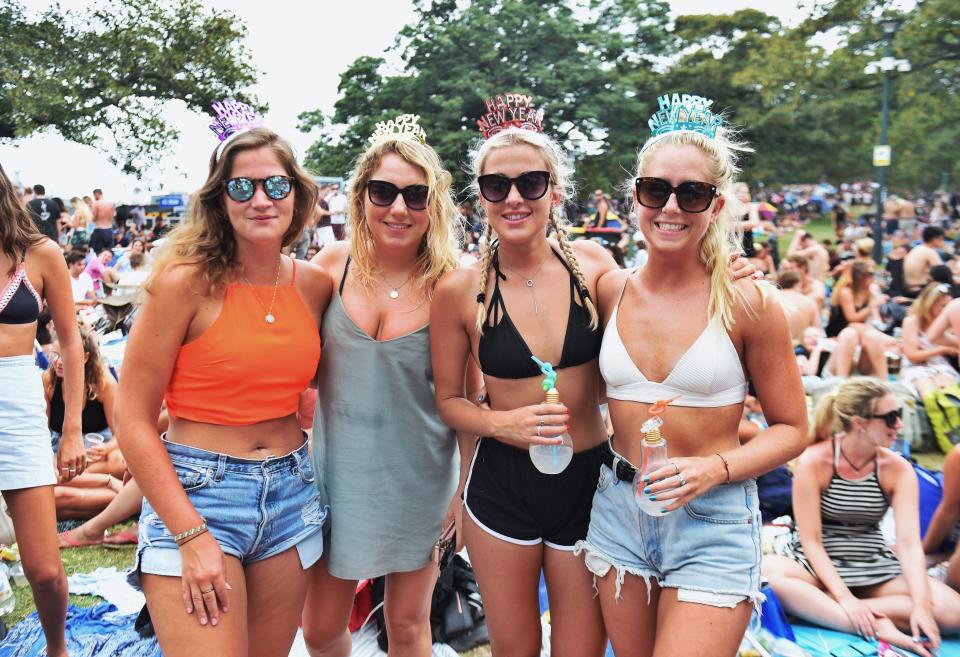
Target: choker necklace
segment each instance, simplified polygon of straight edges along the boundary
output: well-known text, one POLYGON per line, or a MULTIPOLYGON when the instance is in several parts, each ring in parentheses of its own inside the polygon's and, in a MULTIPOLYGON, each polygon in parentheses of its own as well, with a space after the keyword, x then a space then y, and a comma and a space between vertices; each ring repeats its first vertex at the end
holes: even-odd
POLYGON ((395 300, 400 297, 400 291, 412 278, 417 269, 415 268, 403 283, 398 286, 391 284, 387 279, 385 275, 382 277, 384 281, 390 289, 388 295, 390 299, 395 300))
POLYGON ((245 276, 241 275, 242 279, 250 289, 258 303, 265 312, 266 313, 264 319, 267 324, 274 324, 276 319, 272 312, 277 292, 282 262, 282 255, 279 259, 273 293, 269 307, 270 308, 265 307, 256 292, 253 285, 250 282, 245 276))
POLYGON ((520 272, 506 265, 501 258, 500 265, 504 268, 516 274, 525 280, 525 284, 531 294, 535 314, 539 316, 539 305, 536 297, 534 288, 535 282, 535 278, 541 271, 549 255, 546 255, 541 261, 535 272, 531 276, 527 277, 520 272))

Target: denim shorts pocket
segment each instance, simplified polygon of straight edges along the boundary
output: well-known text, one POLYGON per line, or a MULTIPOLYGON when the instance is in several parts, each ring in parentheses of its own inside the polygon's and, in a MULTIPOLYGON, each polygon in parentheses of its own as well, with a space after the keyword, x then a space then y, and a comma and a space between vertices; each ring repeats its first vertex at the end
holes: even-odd
POLYGON ((315 480, 315 476, 313 466, 310 460, 304 459, 306 460, 301 461, 298 466, 295 466, 295 473, 298 472, 303 483, 308 484, 313 484, 315 480))
POLYGON ((208 485, 212 480, 213 473, 211 469, 198 464, 178 461, 171 458, 171 460, 181 485, 186 493, 198 491, 208 485))
POLYGON ((609 486, 613 479, 613 474, 611 469, 605 465, 601 465, 599 469, 599 478, 597 486, 597 491, 602 492, 609 486))
POLYGON ((749 524, 753 522, 753 513, 747 502, 747 494, 744 483, 739 482, 728 484, 723 484, 712 489, 705 494, 692 500, 682 507, 689 517, 695 520, 709 523, 733 525, 738 524, 749 524))

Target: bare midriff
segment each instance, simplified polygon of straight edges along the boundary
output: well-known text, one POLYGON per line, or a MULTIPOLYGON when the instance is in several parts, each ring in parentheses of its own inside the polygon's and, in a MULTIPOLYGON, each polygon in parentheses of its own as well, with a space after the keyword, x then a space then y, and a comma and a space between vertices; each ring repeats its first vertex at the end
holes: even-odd
POLYGON ((240 458, 260 460, 284 455, 299 448, 305 440, 295 413, 284 417, 268 420, 250 425, 228 426, 203 423, 180 418, 171 418, 166 438, 172 442, 240 458))

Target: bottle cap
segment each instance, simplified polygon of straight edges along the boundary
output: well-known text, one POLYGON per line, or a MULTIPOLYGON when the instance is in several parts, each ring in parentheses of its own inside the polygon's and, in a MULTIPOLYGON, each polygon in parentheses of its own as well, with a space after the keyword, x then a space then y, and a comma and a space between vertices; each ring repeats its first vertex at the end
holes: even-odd
POLYGON ((559 392, 555 387, 551 387, 550 389, 546 391, 545 402, 549 404, 559 404, 560 402, 559 392))
POLYGON ((664 421, 658 416, 656 415, 651 417, 641 425, 641 430, 644 434, 644 439, 647 444, 654 444, 660 442, 662 439, 660 428, 664 421))

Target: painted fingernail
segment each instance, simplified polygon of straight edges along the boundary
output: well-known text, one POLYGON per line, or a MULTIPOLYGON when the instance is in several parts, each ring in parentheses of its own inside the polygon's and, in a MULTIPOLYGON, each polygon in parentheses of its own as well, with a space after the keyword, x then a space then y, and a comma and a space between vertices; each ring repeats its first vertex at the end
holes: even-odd
POLYGON ((643 483, 649 483, 650 480, 648 475, 647 475, 642 478, 643 483))
POLYGON ((669 512, 668 511, 666 508, 662 508, 664 509, 661 509, 661 514, 665 514, 669 512))
POLYGON ((211 625, 216 626, 218 623, 218 619, 215 618, 211 620, 211 625))
POLYGON ((649 498, 647 498, 651 501, 656 501, 656 499, 657 499, 655 495, 649 495, 649 498))
POLYGON ((205 618, 201 618, 200 620, 200 624, 203 625, 205 625, 207 622, 205 618))
POLYGON ((645 487, 643 490, 643 493, 649 495, 650 493, 651 492, 649 487, 645 487))

